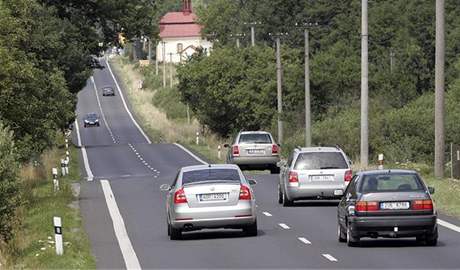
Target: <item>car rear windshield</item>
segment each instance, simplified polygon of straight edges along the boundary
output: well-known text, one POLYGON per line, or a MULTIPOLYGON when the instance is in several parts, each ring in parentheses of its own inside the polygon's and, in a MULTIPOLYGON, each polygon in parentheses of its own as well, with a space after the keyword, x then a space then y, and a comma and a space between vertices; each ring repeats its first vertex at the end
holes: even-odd
POLYGON ((359 189, 361 193, 388 192, 402 192, 421 191, 425 190, 419 178, 416 174, 382 174, 380 175, 365 175, 361 181, 359 189))
POLYGON ((270 144, 272 143, 270 135, 265 133, 256 133, 252 134, 241 134, 239 139, 239 143, 248 144, 253 143, 270 144))
POLYGON ((182 178, 182 184, 190 184, 202 182, 216 181, 231 182, 240 182, 240 176, 237 170, 233 169, 203 169, 201 170, 196 170, 184 172, 182 178))
POLYGON ((294 167, 295 170, 309 170, 330 169, 347 169, 348 165, 343 156, 340 152, 309 152, 307 153, 303 153, 299 154, 294 167))

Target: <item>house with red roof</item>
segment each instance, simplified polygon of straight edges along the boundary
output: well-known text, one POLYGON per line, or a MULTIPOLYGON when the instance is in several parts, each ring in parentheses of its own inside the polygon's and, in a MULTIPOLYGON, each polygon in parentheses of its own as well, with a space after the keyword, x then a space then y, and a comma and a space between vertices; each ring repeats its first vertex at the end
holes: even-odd
POLYGON ((202 26, 197 23, 197 16, 192 11, 191 0, 183 0, 183 4, 182 11, 178 12, 169 12, 162 17, 160 21, 160 31, 159 35, 161 40, 156 49, 157 60, 161 62, 164 60, 168 62, 178 63, 195 53, 198 48, 201 48, 208 52, 212 47, 212 43, 201 37, 201 32, 202 26))

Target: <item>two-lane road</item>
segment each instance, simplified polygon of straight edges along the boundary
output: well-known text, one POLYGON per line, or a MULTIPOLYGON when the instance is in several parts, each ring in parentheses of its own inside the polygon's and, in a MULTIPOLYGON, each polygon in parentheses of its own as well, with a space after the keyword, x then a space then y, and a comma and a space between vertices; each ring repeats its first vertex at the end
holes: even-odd
MULTIPOLYGON (((179 146, 172 144, 152 144, 134 120, 110 69, 96 70, 92 79, 88 80, 87 86, 79 93, 78 110, 79 138, 74 138, 75 143, 80 143, 87 162, 81 169, 89 176, 83 184, 80 204, 84 220, 98 268, 245 268, 430 268, 460 268, 460 232, 441 227, 439 246, 435 247, 418 246, 414 240, 366 240, 361 248, 350 248, 336 241, 336 203, 302 203, 286 209, 278 205, 276 192, 277 176, 265 174, 252 176, 259 182, 255 188, 258 207, 259 237, 247 237, 237 230, 224 230, 187 233, 182 241, 170 241, 166 234, 165 195, 158 189, 161 184, 170 183, 181 166, 199 164, 203 162, 179 146), (101 117, 101 127, 83 128, 82 116, 89 112, 97 112, 101 117), (116 97, 103 97, 100 88, 107 85, 113 86, 116 91, 116 97)), ((107 67, 105 60, 100 62, 107 67)))

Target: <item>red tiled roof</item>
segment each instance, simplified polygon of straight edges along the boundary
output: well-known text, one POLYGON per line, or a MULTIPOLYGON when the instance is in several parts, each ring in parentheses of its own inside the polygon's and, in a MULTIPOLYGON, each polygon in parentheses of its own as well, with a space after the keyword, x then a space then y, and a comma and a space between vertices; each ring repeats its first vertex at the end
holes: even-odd
POLYGON ((174 12, 170 12, 161 18, 160 23, 160 38, 177 37, 194 37, 201 36, 201 26, 194 21, 198 18, 194 13, 174 12))

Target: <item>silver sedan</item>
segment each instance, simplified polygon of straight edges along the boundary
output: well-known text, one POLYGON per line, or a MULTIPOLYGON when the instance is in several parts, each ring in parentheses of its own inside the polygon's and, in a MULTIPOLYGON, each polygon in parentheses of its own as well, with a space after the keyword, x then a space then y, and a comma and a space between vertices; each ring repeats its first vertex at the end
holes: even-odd
POLYGON ((203 165, 183 167, 179 171, 171 186, 166 184, 162 185, 160 189, 168 192, 166 205, 167 215, 168 234, 171 240, 181 239, 183 231, 190 231, 199 230, 207 228, 225 228, 242 229, 249 236, 257 236, 257 223, 254 194, 250 185, 255 184, 255 180, 247 180, 237 165, 223 164, 221 165, 203 165))

